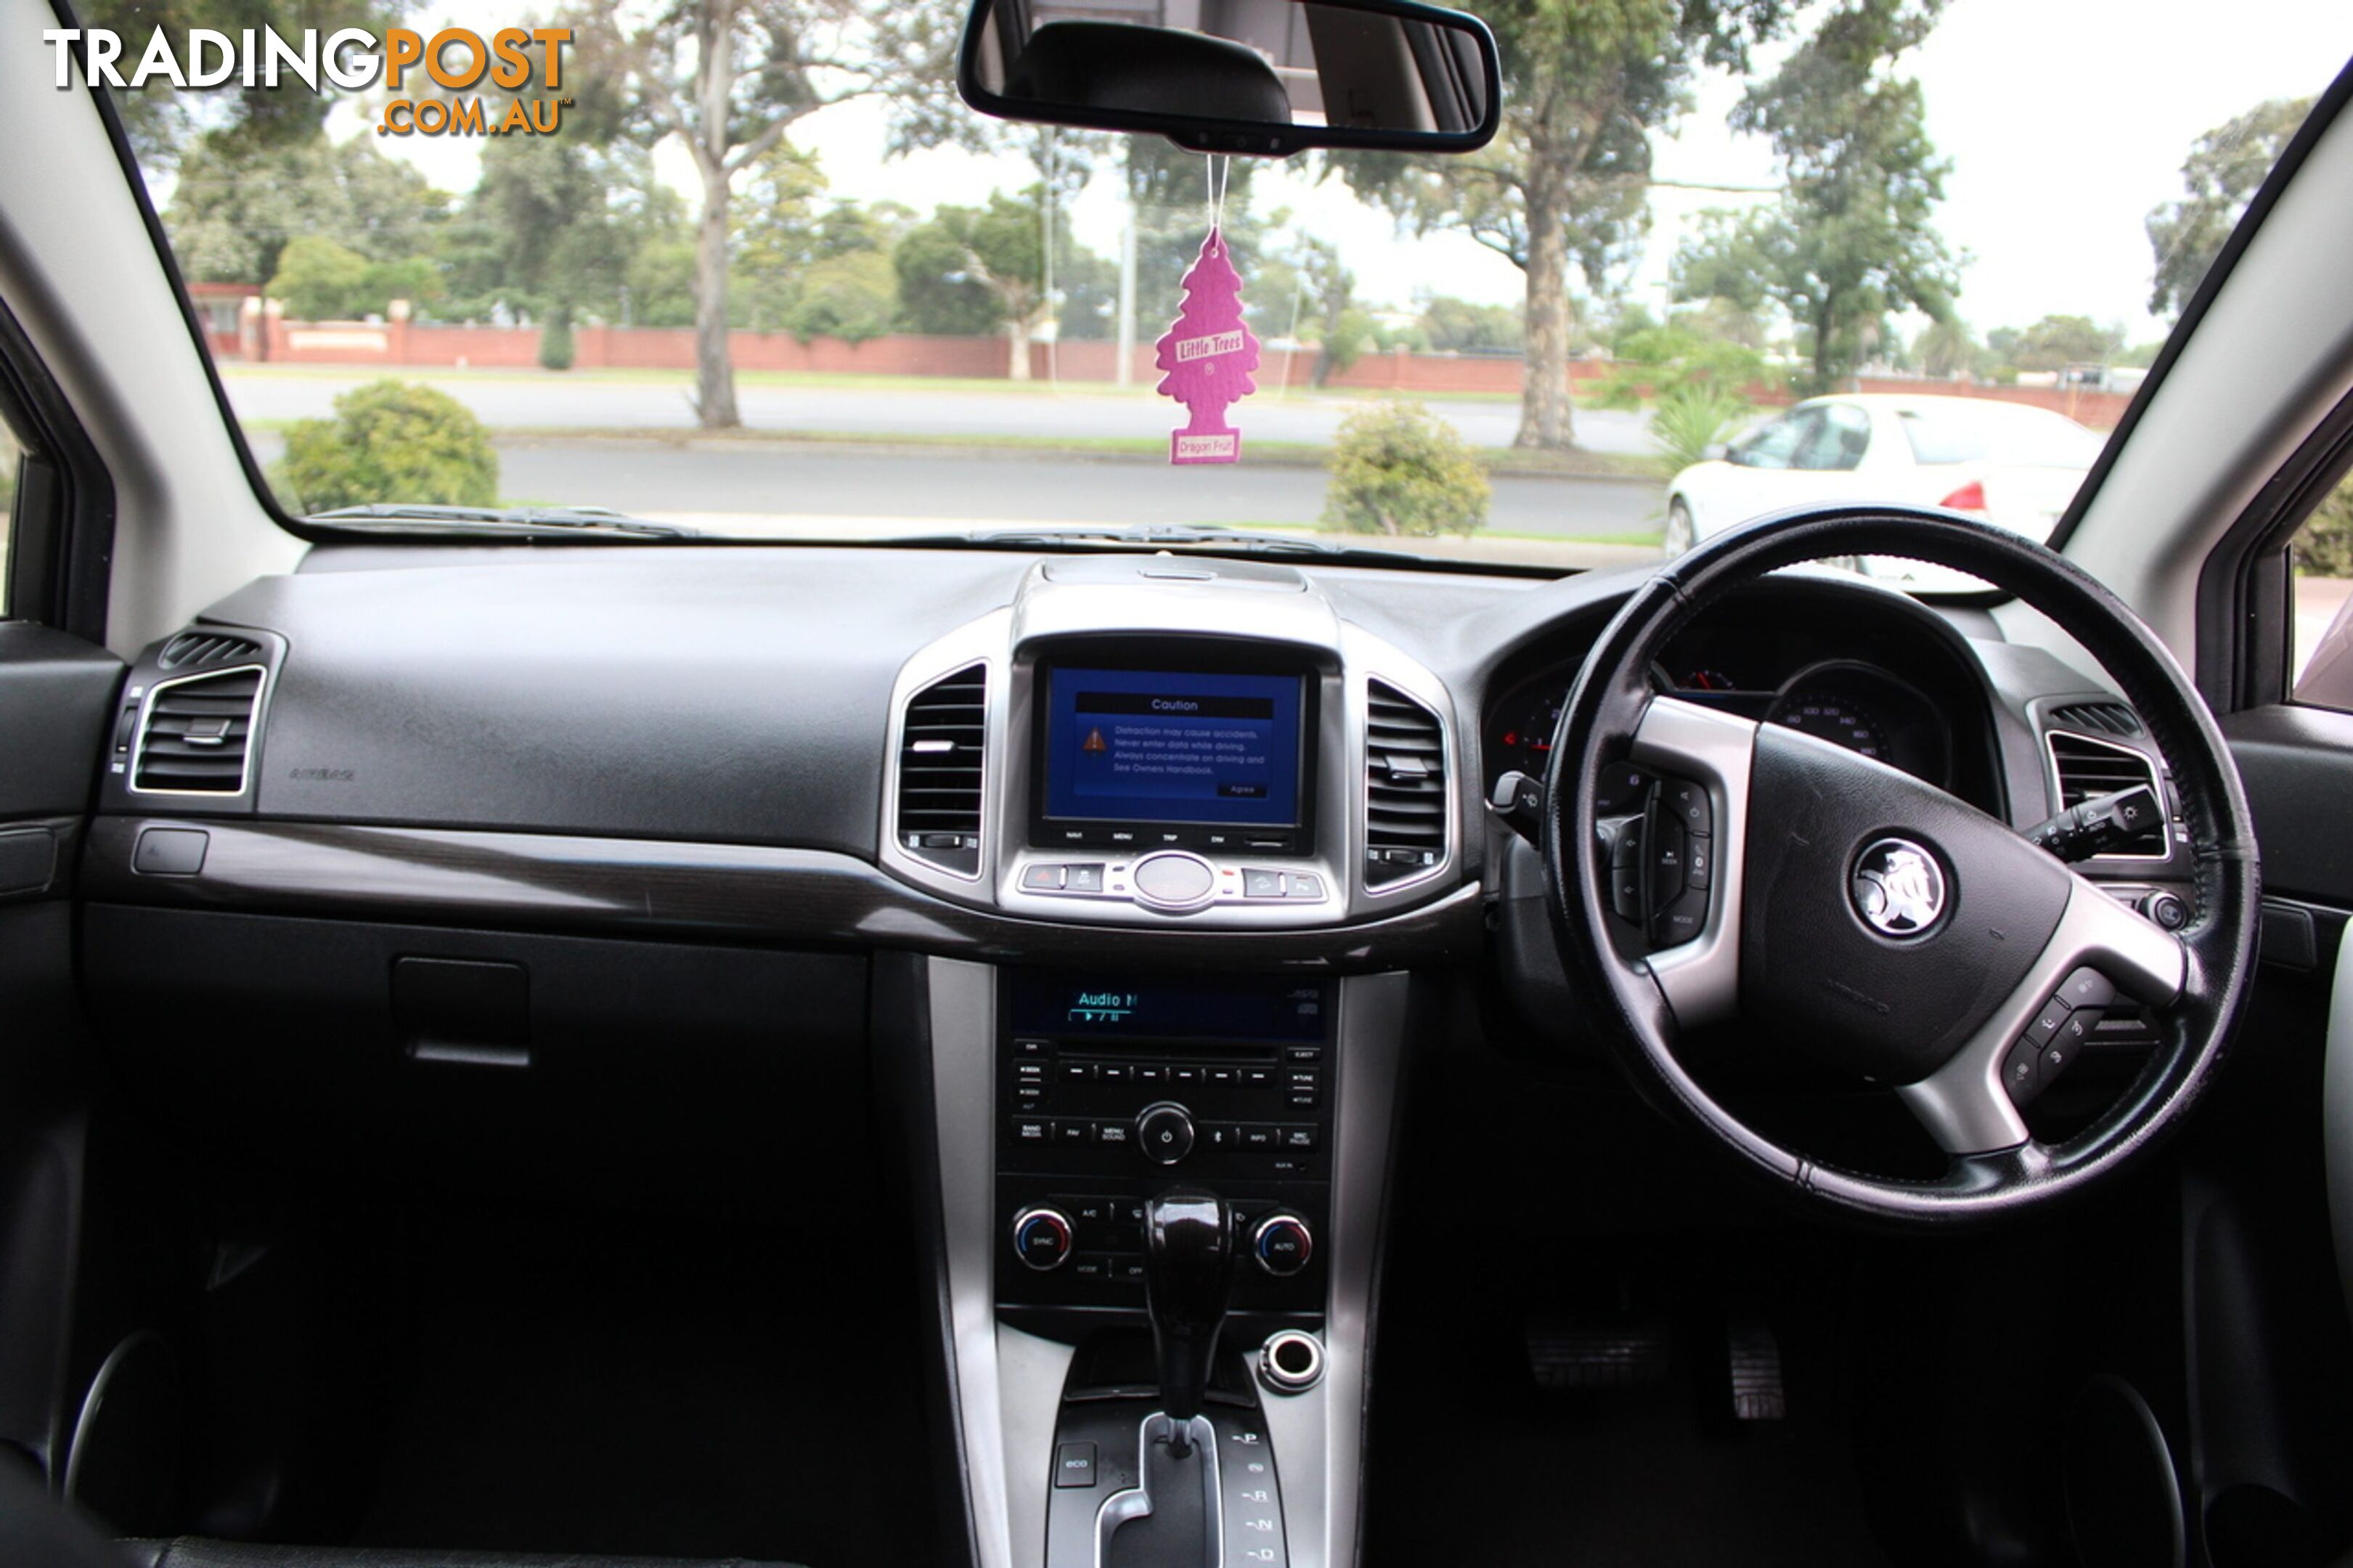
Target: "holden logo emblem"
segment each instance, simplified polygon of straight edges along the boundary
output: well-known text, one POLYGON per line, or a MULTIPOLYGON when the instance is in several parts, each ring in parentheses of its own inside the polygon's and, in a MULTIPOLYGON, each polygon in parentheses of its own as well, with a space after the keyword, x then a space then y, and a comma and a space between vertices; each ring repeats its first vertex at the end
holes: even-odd
POLYGON ((1890 837, 1873 843, 1858 859, 1851 881, 1851 896, 1854 908, 1867 924, 1883 935, 1900 939, 1917 937, 1934 927, 1944 913, 1947 889, 1946 875, 1936 857, 1927 849, 1909 840, 1890 837))

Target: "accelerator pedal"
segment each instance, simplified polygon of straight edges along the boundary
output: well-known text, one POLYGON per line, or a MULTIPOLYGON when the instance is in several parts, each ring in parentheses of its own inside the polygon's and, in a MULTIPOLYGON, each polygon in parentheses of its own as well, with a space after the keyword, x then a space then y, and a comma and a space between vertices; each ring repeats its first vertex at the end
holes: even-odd
POLYGON ((1781 1358, 1776 1337, 1760 1318, 1738 1313, 1729 1322, 1727 1349, 1733 1415, 1740 1422, 1771 1422, 1786 1419, 1787 1408, 1781 1358))

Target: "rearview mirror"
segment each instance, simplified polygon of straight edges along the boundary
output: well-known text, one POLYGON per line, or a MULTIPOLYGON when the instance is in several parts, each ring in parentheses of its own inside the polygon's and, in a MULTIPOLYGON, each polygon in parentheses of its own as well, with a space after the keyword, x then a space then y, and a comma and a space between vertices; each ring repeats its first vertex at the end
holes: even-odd
POLYGON ((958 88, 969 106, 998 118, 1111 131, 1156 132, 1194 152, 1282 156, 1310 147, 1463 153, 1484 145, 1496 132, 1501 97, 1497 47, 1487 27, 1472 16, 1409 0, 975 0, 962 44, 958 88))

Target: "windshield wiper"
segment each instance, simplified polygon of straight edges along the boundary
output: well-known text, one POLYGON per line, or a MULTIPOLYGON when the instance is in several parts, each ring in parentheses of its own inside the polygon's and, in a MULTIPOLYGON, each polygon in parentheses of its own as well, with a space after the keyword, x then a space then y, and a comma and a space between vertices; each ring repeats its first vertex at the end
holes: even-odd
POLYGON ((698 530, 631 516, 602 507, 586 506, 498 508, 416 503, 375 503, 340 508, 310 514, 307 520, 347 529, 371 529, 404 532, 424 531, 529 536, 577 536, 582 533, 620 538, 672 539, 702 537, 698 530))
POLYGON ((1120 527, 1078 524, 1001 530, 976 530, 965 534, 943 537, 934 542, 962 542, 997 547, 1031 548, 1079 543, 1103 543, 1142 548, 1205 547, 1209 552, 1309 558, 1326 563, 1366 561, 1383 564, 1420 563, 1420 558, 1404 552, 1364 548, 1317 539, 1285 535, 1218 525, 1145 524, 1120 527))

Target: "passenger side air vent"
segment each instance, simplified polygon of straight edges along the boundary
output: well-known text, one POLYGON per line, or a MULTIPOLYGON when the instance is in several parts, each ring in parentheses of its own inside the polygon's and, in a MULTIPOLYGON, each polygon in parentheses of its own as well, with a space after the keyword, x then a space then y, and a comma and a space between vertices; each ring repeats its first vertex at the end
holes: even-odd
MULTIPOLYGON (((2135 749, 2085 736, 2052 731, 2046 736, 2060 794, 2060 810, 2070 808, 2087 799, 2139 785, 2147 785, 2161 800, 2166 798, 2152 761, 2135 749)), ((2168 853, 2163 825, 2127 842, 2114 853, 2121 855, 2161 858, 2168 853)))
POLYGON ((2114 735, 2136 735, 2141 732, 2140 722, 2131 708, 2122 702, 2094 701, 2066 705, 2052 710, 2049 715, 2050 722, 2056 727, 2114 735))
POLYGON ((264 677, 261 669, 250 668, 157 682, 150 695, 139 734, 132 784, 133 791, 236 795, 244 789, 252 731, 264 677))
POLYGON ((157 660, 158 668, 166 671, 229 664, 260 658, 261 646, 247 638, 223 633, 191 631, 176 635, 165 644, 157 660))
POLYGON ((1376 680, 1368 682, 1366 793, 1366 884, 1377 888, 1422 874, 1446 859, 1449 829, 1445 749, 1440 723, 1434 713, 1390 685, 1376 680))
POLYGON ((895 828, 901 847, 910 855, 965 877, 977 877, 980 867, 986 725, 987 676, 985 665, 975 664, 925 687, 910 700, 903 715, 899 752, 895 828))

